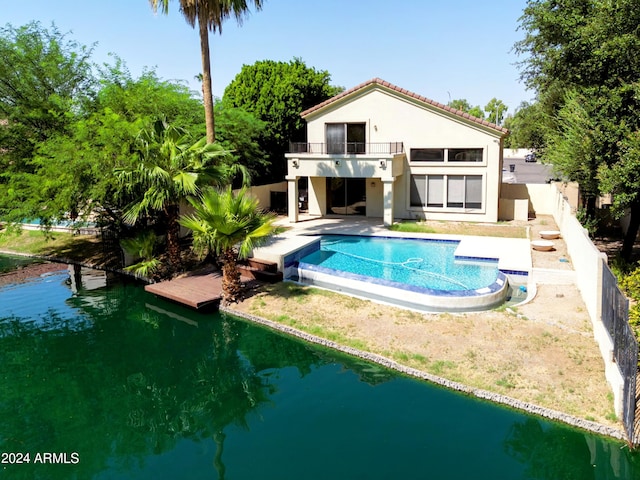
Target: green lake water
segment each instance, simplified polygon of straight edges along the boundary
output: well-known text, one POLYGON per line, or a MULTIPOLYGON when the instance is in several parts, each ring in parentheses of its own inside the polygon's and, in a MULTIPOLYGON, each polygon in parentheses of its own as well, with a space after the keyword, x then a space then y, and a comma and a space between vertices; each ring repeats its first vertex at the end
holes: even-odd
POLYGON ((640 479, 640 455, 631 452, 624 444, 461 395, 300 341, 219 313, 201 314, 154 298, 139 286, 100 274, 61 267, 60 271, 0 289, 0 478, 17 479, 561 479, 640 479), (29 462, 15 463, 20 455, 29 453, 29 462))

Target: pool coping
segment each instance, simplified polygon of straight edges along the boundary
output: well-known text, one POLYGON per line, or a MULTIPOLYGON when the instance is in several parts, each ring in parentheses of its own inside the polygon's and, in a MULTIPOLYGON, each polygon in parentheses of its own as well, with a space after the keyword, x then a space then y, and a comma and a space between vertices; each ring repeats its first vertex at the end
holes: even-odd
MULTIPOLYGON (((463 244, 464 236, 441 235, 437 236, 397 235, 387 235, 383 233, 371 235, 344 233, 314 233, 301 235, 296 238, 305 238, 300 247, 288 253, 283 249, 279 260, 285 279, 341 293, 382 303, 424 312, 442 312, 446 311, 465 312, 487 310, 504 303, 508 296, 509 283, 506 275, 517 275, 523 278, 528 277, 529 270, 501 270, 499 253, 506 249, 492 250, 481 256, 473 253, 478 251, 471 246, 463 244), (496 264, 498 268, 497 277, 493 283, 474 289, 449 291, 426 288, 307 263, 302 261, 305 256, 320 249, 321 238, 328 235, 335 237, 363 237, 372 238, 437 242, 456 244, 455 261, 491 262, 496 264)), ((465 240, 473 242, 480 237, 467 236, 465 240)))
MULTIPOLYGON (((381 278, 373 277, 298 261, 295 269, 296 275, 291 276, 302 284, 308 284, 392 305, 428 312, 454 311, 458 312, 484 310, 492 308, 504 302, 508 292, 508 282, 505 274, 498 269, 497 277, 492 284, 474 289, 462 290, 439 290, 402 283, 381 278), (451 304, 455 299, 455 305, 451 304)), ((436 240, 428 239, 421 239, 405 237, 404 240, 417 240, 453 243, 459 244, 459 240, 445 239, 436 240)), ((464 257, 463 260, 484 261, 489 261, 497 264, 497 258, 484 258, 464 257)), ((396 239, 398 237, 376 237, 396 239)))

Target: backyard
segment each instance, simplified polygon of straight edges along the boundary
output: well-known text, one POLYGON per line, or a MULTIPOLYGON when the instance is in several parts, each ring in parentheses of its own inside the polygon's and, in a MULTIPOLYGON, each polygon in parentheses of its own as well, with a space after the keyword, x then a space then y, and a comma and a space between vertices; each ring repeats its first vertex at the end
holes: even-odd
MULTIPOLYGON (((243 302, 232 305, 231 311, 258 316, 338 343, 387 357, 399 363, 443 378, 609 426, 620 427, 613 411, 612 395, 605 379, 602 358, 593 336, 590 320, 577 288, 570 285, 540 287, 533 301, 517 307, 502 307, 486 312, 429 314, 400 309, 321 290, 285 282, 274 285, 265 285, 254 291, 243 302)), ((114 256, 106 256, 98 238, 52 233, 49 240, 43 242, 41 232, 24 232, 19 237, 0 235, 0 249, 27 252, 99 264, 109 263, 114 256)), ((429 222, 428 227, 436 233, 464 233, 479 235, 526 237, 536 233, 527 229, 554 229, 553 220, 543 217, 527 224, 512 222, 501 224, 467 224, 455 222, 429 222)), ((534 266, 571 270, 565 247, 561 241, 554 252, 533 252, 534 266)))

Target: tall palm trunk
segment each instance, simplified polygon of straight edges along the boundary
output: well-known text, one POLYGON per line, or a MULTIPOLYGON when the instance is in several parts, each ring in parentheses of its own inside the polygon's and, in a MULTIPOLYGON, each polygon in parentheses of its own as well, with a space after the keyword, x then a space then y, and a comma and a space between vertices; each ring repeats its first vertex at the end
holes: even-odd
POLYGON ((180 226, 178 221, 179 217, 179 209, 178 205, 168 205, 165 209, 165 213, 167 224, 167 251, 170 263, 174 269, 178 268, 181 262, 179 238, 180 226))
POLYGON ((204 16, 203 10, 200 10, 198 22, 201 47, 202 65, 202 84, 203 98, 205 113, 206 133, 207 143, 215 143, 215 126, 213 100, 211 74, 209 39, 209 34, 207 26, 207 20, 204 16))
POLYGON ((240 279, 240 272, 237 267, 237 253, 232 249, 228 249, 221 254, 221 259, 223 263, 223 269, 222 267, 223 277, 222 285, 223 293, 223 300, 224 304, 236 303, 242 299, 242 285, 240 279))

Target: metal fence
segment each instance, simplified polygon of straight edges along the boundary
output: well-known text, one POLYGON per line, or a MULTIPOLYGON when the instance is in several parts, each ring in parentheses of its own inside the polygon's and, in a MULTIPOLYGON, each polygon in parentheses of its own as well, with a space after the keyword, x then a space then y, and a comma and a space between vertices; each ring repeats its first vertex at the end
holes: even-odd
POLYGON ((355 155, 362 154, 395 154, 404 152, 403 142, 387 142, 375 143, 353 142, 327 143, 308 143, 290 142, 289 153, 327 154, 355 155))
POLYGON ((628 323, 628 314, 629 304, 628 300, 618 287, 616 278, 605 262, 603 262, 602 289, 602 321, 613 342, 614 357, 624 381, 623 404, 623 424, 629 440, 634 444, 639 440, 634 433, 634 427, 636 415, 636 379, 638 371, 638 346, 635 336, 628 323))

